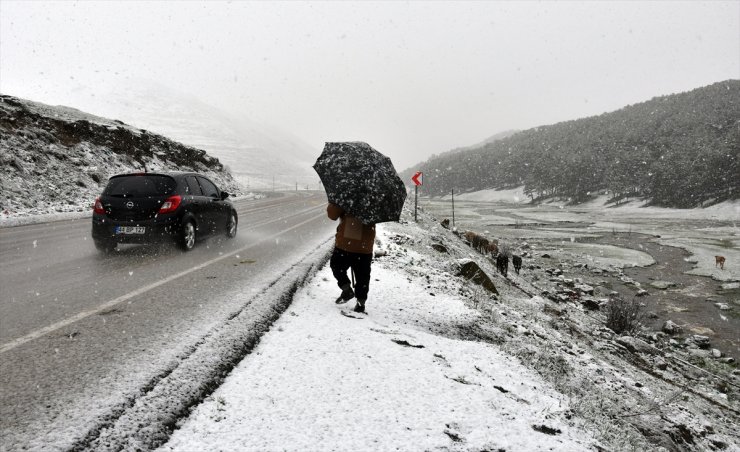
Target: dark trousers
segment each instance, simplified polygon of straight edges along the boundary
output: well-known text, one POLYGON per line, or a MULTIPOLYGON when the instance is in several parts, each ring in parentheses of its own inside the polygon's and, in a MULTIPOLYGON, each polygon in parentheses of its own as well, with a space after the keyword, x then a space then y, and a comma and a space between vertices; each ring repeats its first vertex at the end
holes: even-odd
POLYGON ((368 295, 371 269, 372 254, 368 254, 354 253, 335 248, 330 261, 330 266, 340 288, 351 283, 346 271, 351 268, 354 273, 356 282, 354 290, 356 298, 360 300, 366 300, 368 295))

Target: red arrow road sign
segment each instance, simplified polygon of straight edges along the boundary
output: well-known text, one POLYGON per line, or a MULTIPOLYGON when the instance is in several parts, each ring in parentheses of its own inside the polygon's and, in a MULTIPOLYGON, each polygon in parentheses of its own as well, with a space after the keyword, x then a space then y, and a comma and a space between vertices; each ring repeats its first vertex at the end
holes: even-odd
POLYGON ((416 186, 424 185, 423 184, 423 173, 421 172, 417 172, 412 176, 412 180, 416 186))

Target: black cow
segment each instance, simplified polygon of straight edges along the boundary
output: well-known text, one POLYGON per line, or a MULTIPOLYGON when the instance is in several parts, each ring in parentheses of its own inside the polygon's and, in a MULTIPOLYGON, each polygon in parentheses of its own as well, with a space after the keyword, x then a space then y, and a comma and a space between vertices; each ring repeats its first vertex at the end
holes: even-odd
POLYGON ((509 258, 507 254, 500 252, 496 258, 496 267, 499 272, 505 277, 507 277, 509 258))
POLYGON ((512 257, 512 261, 514 269, 517 275, 518 273, 519 275, 522 264, 522 257, 518 255, 513 255, 512 257))

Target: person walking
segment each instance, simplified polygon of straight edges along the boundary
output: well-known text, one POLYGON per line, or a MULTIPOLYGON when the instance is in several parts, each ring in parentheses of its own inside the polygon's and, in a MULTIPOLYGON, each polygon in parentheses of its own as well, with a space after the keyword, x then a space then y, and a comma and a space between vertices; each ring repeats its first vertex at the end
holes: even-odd
POLYGON ((329 202, 327 209, 327 215, 332 221, 340 220, 335 237, 335 247, 330 262, 330 267, 339 287, 342 291, 336 303, 346 303, 356 296, 355 312, 364 313, 369 289, 370 276, 373 248, 375 237, 375 225, 365 225, 360 220, 346 212, 338 205, 329 202), (356 280, 354 290, 347 274, 347 269, 351 269, 356 280))

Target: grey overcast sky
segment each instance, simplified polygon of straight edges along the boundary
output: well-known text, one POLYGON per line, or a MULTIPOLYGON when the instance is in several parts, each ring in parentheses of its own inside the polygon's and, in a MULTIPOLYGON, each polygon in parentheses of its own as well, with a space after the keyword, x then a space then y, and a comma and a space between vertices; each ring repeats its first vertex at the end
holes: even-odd
POLYGON ((81 85, 93 92, 118 79, 147 79, 197 97, 216 107, 281 127, 320 151, 325 141, 363 140, 390 156, 400 171, 436 153, 472 144, 507 129, 523 129, 606 112, 659 95, 685 91, 723 80, 740 78, 740 1, 571 2, 130 2, 27 2, 0 0, 0 92, 48 103, 74 105, 73 89, 81 85))

